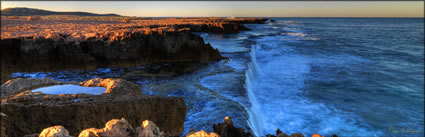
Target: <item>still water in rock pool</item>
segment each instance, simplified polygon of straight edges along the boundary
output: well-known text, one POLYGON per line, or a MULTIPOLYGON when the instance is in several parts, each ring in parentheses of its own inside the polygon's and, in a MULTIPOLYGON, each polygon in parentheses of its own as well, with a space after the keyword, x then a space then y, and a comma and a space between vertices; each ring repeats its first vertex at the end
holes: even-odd
POLYGON ((23 73, 14 73, 12 77, 25 77, 38 78, 47 77, 63 81, 81 81, 99 77, 121 77, 140 84, 143 94, 165 96, 178 96, 184 98, 187 106, 187 114, 185 124, 185 133, 190 129, 212 131, 212 124, 221 122, 226 115, 232 117, 235 125, 250 130, 255 136, 263 136, 267 134, 274 134, 277 128, 288 134, 299 132, 307 136, 317 133, 326 136, 334 134, 341 136, 424 136, 424 19, 413 19, 333 18, 274 18, 275 22, 271 22, 264 24, 246 24, 252 31, 245 31, 235 34, 224 34, 196 33, 230 59, 201 65, 195 71, 172 77, 155 77, 141 73, 136 73, 150 66, 141 66, 129 68, 101 68, 93 70, 23 73), (403 132, 403 129, 417 132, 403 132))
POLYGON ((99 95, 105 92, 106 90, 106 88, 102 87, 88 87, 70 84, 66 84, 62 85, 56 85, 41 87, 36 89, 32 89, 32 92, 41 92, 45 94, 78 94, 82 93, 95 95, 99 95))

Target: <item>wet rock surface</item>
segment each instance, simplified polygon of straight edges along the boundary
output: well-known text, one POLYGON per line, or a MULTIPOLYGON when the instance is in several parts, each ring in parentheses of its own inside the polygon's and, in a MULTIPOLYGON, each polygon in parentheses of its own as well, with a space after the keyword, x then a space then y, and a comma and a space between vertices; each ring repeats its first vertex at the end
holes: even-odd
POLYGON ((189 62, 187 63, 181 63, 161 64, 153 64, 147 65, 146 64, 144 68, 133 69, 124 73, 121 77, 129 79, 141 77, 157 78, 155 77, 161 78, 174 77, 193 72, 201 68, 208 66, 208 64, 207 63, 189 62))
POLYGON ((39 92, 32 92, 29 90, 25 90, 17 94, 2 97, 1 109, 2 117, 2 135, 13 136, 22 136, 34 133, 38 133, 45 128, 57 125, 61 125, 67 128, 71 135, 75 135, 84 129, 94 127, 102 127, 104 123, 111 119, 115 119, 125 117, 130 125, 139 125, 143 119, 148 119, 154 122, 161 130, 170 135, 177 135, 184 131, 183 126, 186 114, 186 107, 182 98, 172 97, 165 97, 141 95, 140 87, 127 88, 132 86, 124 80, 118 79, 93 79, 80 83, 90 86, 97 85, 109 87, 111 92, 99 95, 77 94, 65 94, 57 95, 43 94, 39 92))

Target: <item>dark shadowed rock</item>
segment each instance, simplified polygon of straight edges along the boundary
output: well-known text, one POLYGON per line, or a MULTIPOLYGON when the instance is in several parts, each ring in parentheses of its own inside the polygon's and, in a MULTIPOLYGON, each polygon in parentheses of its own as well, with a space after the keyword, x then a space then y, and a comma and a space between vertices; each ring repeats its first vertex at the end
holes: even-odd
POLYGON ((276 134, 277 137, 290 137, 288 135, 284 133, 279 129, 277 129, 276 134))
POLYGON ((150 32, 149 34, 141 33, 126 33, 121 36, 101 36, 76 43, 67 42, 69 36, 60 36, 52 38, 46 38, 40 37, 33 39, 18 38, 12 39, 4 39, 0 40, 2 56, 1 61, 2 81, 6 81, 11 73, 17 72, 52 71, 64 69, 93 69, 97 67, 112 67, 116 66, 120 67, 142 65, 157 63, 194 62, 202 62, 213 61, 223 59, 218 50, 213 48, 209 44, 205 44, 203 40, 200 36, 195 35, 188 31, 176 31, 172 32, 150 32))
POLYGON ((149 65, 144 65, 146 66, 142 68, 130 69, 122 75, 120 76, 127 79, 131 79, 141 77, 147 77, 154 78, 159 77, 157 78, 166 77, 174 77, 193 72, 209 65, 207 63, 193 62, 188 62, 186 63, 175 63, 167 64, 161 63, 163 64, 157 64, 157 63, 149 65))
POLYGON ((294 133, 289 136, 290 137, 304 137, 304 135, 300 133, 294 133))
POLYGON ((245 130, 241 128, 237 128, 233 126, 233 123, 230 117, 226 116, 223 123, 214 124, 213 126, 214 132, 215 132, 222 137, 250 137, 251 135, 250 133, 243 131, 245 130))
POLYGON ((146 121, 143 121, 141 126, 136 128, 136 137, 166 137, 167 135, 158 128, 154 122, 148 120, 144 120, 146 121))

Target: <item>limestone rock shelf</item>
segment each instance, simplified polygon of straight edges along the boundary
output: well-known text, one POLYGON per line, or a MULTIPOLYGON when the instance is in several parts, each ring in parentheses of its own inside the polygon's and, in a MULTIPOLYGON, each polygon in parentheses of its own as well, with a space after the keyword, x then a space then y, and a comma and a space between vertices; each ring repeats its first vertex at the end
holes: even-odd
MULTIPOLYGON (((154 122, 161 130, 170 135, 178 135, 182 133, 184 129, 184 122, 186 114, 186 107, 182 98, 174 97, 163 97, 142 95, 139 85, 122 79, 93 79, 79 83, 85 86, 101 86, 108 89, 101 95, 75 94, 63 94, 59 95, 43 94, 39 92, 32 92, 29 90, 24 90, 15 94, 2 96, 1 111, 2 116, 1 135, 14 136, 22 136, 33 133, 38 133, 49 126, 62 125, 68 129, 71 135, 75 135, 84 129, 93 127, 100 128, 109 120, 125 117, 129 122, 133 126, 139 125, 142 121, 148 119, 154 122)), ((6 82, 10 85, 14 85, 18 87, 15 82, 24 81, 22 80, 13 80, 6 82)), ((38 79, 26 79, 26 81, 41 81, 38 79)), ((5 87, 4 83, 1 87, 5 87)))
POLYGON ((126 23, 114 21, 78 20, 79 19, 61 20, 46 20, 26 21, 26 20, 2 18, 1 38, 0 43, 1 47, 1 62, 2 82, 6 81, 11 73, 18 72, 53 71, 67 69, 92 69, 98 67, 109 67, 116 66, 120 67, 151 64, 156 63, 195 62, 203 62, 220 60, 226 58, 221 56, 218 50, 213 48, 210 44, 206 44, 200 36, 191 33, 196 32, 234 33, 243 30, 250 30, 242 25, 244 23, 263 23, 268 19, 254 18, 237 18, 233 19, 219 18, 191 18, 136 20, 126 23))

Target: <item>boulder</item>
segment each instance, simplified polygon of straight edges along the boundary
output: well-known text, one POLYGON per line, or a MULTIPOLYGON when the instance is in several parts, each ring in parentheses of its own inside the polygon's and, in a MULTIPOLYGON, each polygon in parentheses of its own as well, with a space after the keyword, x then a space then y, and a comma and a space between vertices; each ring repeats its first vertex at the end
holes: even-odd
POLYGON ((166 137, 167 135, 163 132, 161 132, 159 128, 156 125, 156 124, 151 121, 147 120, 145 120, 140 127, 136 128, 136 131, 137 137, 166 137))
POLYGON ((123 119, 113 119, 111 120, 106 123, 104 128, 102 129, 98 129, 92 128, 86 129, 81 132, 78 137, 127 137, 134 136, 133 128, 132 127, 126 119, 122 118, 123 119))
POLYGON ((222 137, 249 137, 252 135, 248 132, 245 132, 243 128, 237 128, 233 126, 233 123, 231 117, 227 116, 226 116, 223 123, 214 124, 213 126, 214 132, 215 132, 222 137))
POLYGON ((39 137, 72 137, 69 135, 69 131, 62 126, 54 126, 50 127, 43 129, 41 133, 40 132, 39 137))
POLYGON ((321 134, 316 133, 311 136, 313 137, 325 137, 320 135, 321 134))

